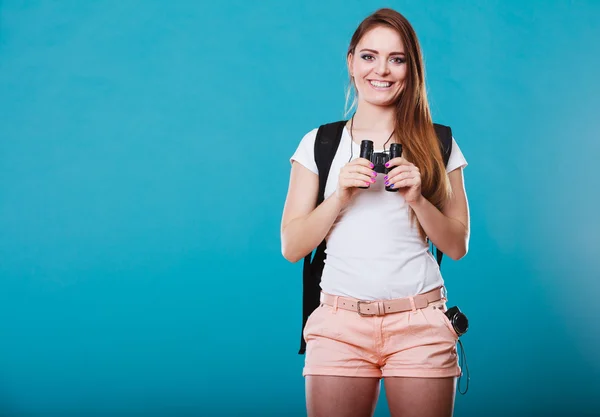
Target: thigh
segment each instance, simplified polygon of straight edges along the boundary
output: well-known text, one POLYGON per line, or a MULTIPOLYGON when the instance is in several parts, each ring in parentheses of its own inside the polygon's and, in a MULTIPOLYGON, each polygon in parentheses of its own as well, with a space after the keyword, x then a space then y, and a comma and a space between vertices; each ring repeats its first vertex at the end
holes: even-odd
POLYGON ((436 378, 422 378, 390 377, 385 379, 385 390, 391 417, 452 417, 454 406, 456 379, 455 377, 436 378))
POLYGON ((320 305, 309 317, 304 330, 304 338, 306 342, 306 352, 303 376, 310 376, 308 375, 372 378, 380 378, 382 374, 380 367, 380 358, 377 348, 375 331, 377 322, 375 317, 361 317, 356 313, 346 310, 339 309, 336 311, 333 307, 326 305, 320 305))
POLYGON ((392 377, 438 378, 461 376, 456 348, 458 338, 444 313, 445 305, 444 300, 431 304, 427 307, 412 312, 393 314, 384 317, 384 324, 383 328, 385 341, 384 350, 387 359, 382 367, 382 374, 383 378, 392 377))
POLYGON ((306 379, 306 401, 308 417, 369 417, 373 415, 380 391, 380 379, 369 377, 351 377, 308 375, 306 379))

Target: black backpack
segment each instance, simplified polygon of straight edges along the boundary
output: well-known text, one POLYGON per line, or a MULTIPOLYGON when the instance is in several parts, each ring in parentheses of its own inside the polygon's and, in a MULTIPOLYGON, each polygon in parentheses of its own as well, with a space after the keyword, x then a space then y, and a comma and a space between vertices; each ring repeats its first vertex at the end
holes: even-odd
MULTIPOLYGON (((308 317, 320 305, 320 282, 324 265, 326 244, 325 238, 316 249, 316 253, 311 252, 304 258, 303 273, 303 316, 301 332, 301 343, 299 354, 304 354, 306 349, 303 333, 308 317)), ((321 204, 324 200, 324 192, 331 164, 336 153, 347 121, 343 120, 320 126, 317 133, 314 148, 314 156, 319 174, 319 191, 317 205, 321 204)), ((445 165, 447 165, 452 148, 452 133, 450 127, 438 124, 433 124, 439 140, 445 165)), ((443 253, 436 248, 436 255, 437 263, 441 266, 443 253)))

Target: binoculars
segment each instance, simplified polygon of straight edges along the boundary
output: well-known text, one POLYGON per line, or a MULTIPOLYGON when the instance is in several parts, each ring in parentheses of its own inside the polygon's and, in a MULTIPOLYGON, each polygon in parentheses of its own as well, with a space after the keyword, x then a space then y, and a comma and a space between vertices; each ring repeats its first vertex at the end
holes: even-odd
MULTIPOLYGON (((402 156, 402 145, 398 143, 391 143, 389 153, 385 152, 373 152, 373 141, 367 140, 362 140, 360 150, 360 157, 369 160, 374 166, 374 171, 380 173, 384 173, 387 175, 392 168, 386 168, 385 165, 388 161, 394 158, 402 156)), ((397 192, 398 190, 386 185, 385 190, 391 192, 397 192)), ((359 187, 366 190, 369 186, 359 187)))

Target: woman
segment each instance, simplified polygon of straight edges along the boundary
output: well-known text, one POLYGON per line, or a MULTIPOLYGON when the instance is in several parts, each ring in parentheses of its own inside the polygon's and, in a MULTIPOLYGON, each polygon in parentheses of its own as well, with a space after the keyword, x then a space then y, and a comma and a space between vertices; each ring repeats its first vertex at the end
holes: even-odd
POLYGON ((352 36, 347 55, 347 66, 356 97, 356 111, 346 125, 328 176, 324 202, 316 207, 319 174, 314 159, 315 129, 304 136, 292 158, 291 176, 282 221, 282 251, 286 259, 296 262, 312 251, 325 238, 327 243, 327 255, 321 279, 321 304, 310 316, 303 331, 307 346, 304 368, 308 416, 372 416, 379 396, 380 378, 384 380, 391 416, 451 416, 454 411, 455 378, 461 374, 456 351, 457 335, 444 314, 446 303, 443 280, 438 266, 428 249, 427 237, 440 250, 455 261, 467 254, 469 235, 469 213, 462 172, 467 164, 454 138, 449 160, 445 166, 428 107, 422 56, 416 34, 405 17, 392 9, 381 9, 365 19, 352 36), (390 160, 388 175, 375 172, 371 161, 359 157, 361 140, 373 140, 375 152, 389 151, 389 144, 402 143, 403 155, 390 160), (398 192, 386 192, 385 185, 394 187, 398 192))

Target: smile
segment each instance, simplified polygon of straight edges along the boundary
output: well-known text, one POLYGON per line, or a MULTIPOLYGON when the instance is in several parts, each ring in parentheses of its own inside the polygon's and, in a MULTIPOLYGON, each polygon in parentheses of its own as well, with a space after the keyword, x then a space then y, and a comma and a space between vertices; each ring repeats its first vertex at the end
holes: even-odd
POLYGON ((393 83, 388 81, 383 81, 369 80, 370 85, 377 89, 386 89, 390 88, 393 83))

